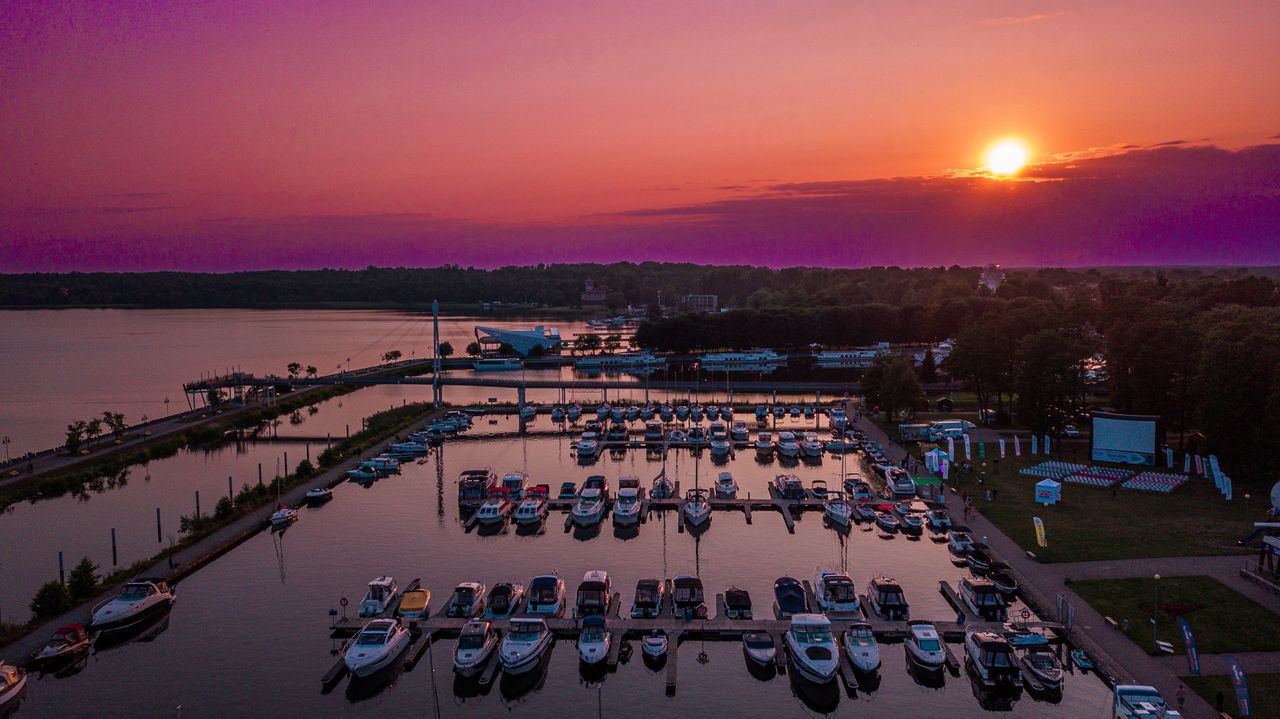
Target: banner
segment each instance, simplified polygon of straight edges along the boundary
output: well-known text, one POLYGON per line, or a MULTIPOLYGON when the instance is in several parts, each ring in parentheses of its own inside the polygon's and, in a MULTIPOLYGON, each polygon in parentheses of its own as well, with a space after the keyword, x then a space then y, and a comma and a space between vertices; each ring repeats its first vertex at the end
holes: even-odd
POLYGON ((1233 492, 1232 482, 1229 477, 1223 476, 1223 483, 1224 486, 1223 491, 1224 496, 1227 501, 1231 501, 1233 492))
POLYGON ((1200 663, 1195 641, 1194 635, 1188 622, 1183 617, 1178 617, 1177 621, 1182 633, 1188 666, 1188 673, 1196 676, 1200 675, 1200 663))
POLYGON ((1189 475, 1191 472, 1191 454, 1184 454, 1184 462, 1183 473, 1189 475))
POLYGON ((941 476, 944 481, 948 479, 949 471, 950 461, 946 460, 941 460, 941 476))
POLYGON ((978 441, 978 448, 979 458, 985 460, 986 458, 985 441, 978 441))
POLYGON ((1038 547, 1047 548, 1047 543, 1046 530, 1043 521, 1038 517, 1033 517, 1038 547))
POLYGON ((1056 595, 1056 616, 1060 622, 1064 620, 1064 614, 1065 598, 1060 593, 1056 595))
POLYGON ((1166 462, 1167 468, 1174 468, 1174 453, 1172 447, 1166 446, 1165 449, 1166 458, 1166 462))
POLYGON ((965 453, 966 460, 972 460, 971 449, 971 442, 969 434, 963 434, 963 441, 965 453))
POLYGON ((1068 612, 1067 619, 1065 623, 1067 631, 1069 631, 1073 628, 1076 611, 1074 605, 1068 604, 1068 612))
POLYGON ((1050 436, 1047 434, 1044 435, 1043 446, 1044 448, 1043 453, 1048 456, 1051 452, 1050 436))
POLYGON ((1013 439, 1014 443, 1014 448, 1015 456, 1021 456, 1021 449, 1020 440, 1018 436, 1014 435, 1013 439))
POLYGON ((1201 455, 1197 454, 1195 457, 1195 463, 1196 473, 1202 476, 1204 475, 1204 461, 1201 455))
POLYGON ((998 440, 999 448, 999 452, 1002 459, 1006 457, 1006 443, 1005 439, 1001 438, 998 440))
POLYGON ((1208 463, 1210 469, 1214 477, 1218 478, 1222 477, 1222 473, 1216 455, 1210 455, 1208 463))
POLYGON ((947 453, 949 458, 953 458, 956 456, 955 451, 955 445, 954 438, 948 436, 947 441, 948 449, 947 453))
POLYGON ((1038 454, 1038 439, 1036 435, 1032 434, 1030 441, 1031 443, 1030 450, 1030 454, 1034 455, 1038 454))
POLYGON ((1239 716, 1250 716, 1251 710, 1249 693, 1243 666, 1232 656, 1228 654, 1225 658, 1236 694, 1239 716))

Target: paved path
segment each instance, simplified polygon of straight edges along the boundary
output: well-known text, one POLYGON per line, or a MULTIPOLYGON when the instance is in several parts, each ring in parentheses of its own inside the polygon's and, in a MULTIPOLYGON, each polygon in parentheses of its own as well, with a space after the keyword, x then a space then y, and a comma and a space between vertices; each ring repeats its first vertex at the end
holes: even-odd
POLYGON ((1125 560, 1106 560, 1053 564, 1049 566, 1061 572, 1064 578, 1076 580, 1129 578, 1134 577, 1149 577, 1157 573, 1163 576, 1211 576, 1275 613, 1280 614, 1280 595, 1265 589, 1241 576, 1239 571, 1254 555, 1179 557, 1125 560))
MULTIPOLYGON (((1280 673, 1280 651, 1261 651, 1259 652, 1236 652, 1232 654, 1241 664, 1247 674, 1260 673, 1280 673)), ((1224 675, 1229 674, 1225 661, 1226 654, 1200 654, 1201 675, 1224 675)), ((1184 654, 1162 656, 1158 658, 1168 671, 1180 674, 1187 674, 1188 670, 1186 659, 1184 654)))

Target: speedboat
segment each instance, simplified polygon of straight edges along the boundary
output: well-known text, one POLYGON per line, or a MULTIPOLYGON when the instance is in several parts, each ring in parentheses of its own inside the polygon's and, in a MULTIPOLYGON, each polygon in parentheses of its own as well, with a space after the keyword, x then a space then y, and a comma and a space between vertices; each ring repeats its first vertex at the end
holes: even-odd
POLYGON ((988 578, 1005 597, 1010 599, 1016 596, 1018 589, 1017 582, 1010 565, 1002 560, 996 560, 991 562, 988 572, 988 578))
POLYGON ((474 676, 484 668, 499 642, 498 632, 493 628, 490 622, 476 619, 469 621, 463 626, 455 648, 453 663, 454 671, 463 677, 474 676))
POLYGON ((744 653, 749 660, 761 666, 770 666, 774 663, 776 656, 776 647, 772 636, 765 632, 748 632, 743 634, 742 639, 744 653))
POLYGON ((579 457, 592 457, 599 452, 599 437, 596 432, 584 431, 575 444, 574 447, 579 457))
POLYGON ((769 412, 768 407, 761 405, 756 407, 754 414, 758 424, 762 425, 766 423, 769 412))
POLYGON ((757 435, 755 446, 757 454, 763 456, 771 456, 775 450, 772 434, 770 432, 760 431, 757 435))
POLYGON ((967 527, 959 525, 954 525, 947 533, 948 550, 956 557, 965 557, 974 543, 970 531, 967 527))
POLYGON ((824 503, 824 515, 831 521, 839 526, 846 527, 850 524, 853 514, 853 507, 842 492, 829 493, 829 495, 824 503))
POLYGON ((786 413, 786 408, 781 406, 774 406, 772 409, 772 413, 775 418, 781 418, 785 417, 786 413))
POLYGON ((460 503, 477 502, 482 501, 488 497, 490 492, 498 484, 497 475, 490 468, 464 470, 460 475, 458 481, 458 498, 460 503))
POLYGON ((620 422, 616 422, 610 425, 606 432, 604 440, 607 443, 619 443, 626 442, 628 438, 626 425, 620 422))
POLYGON ((969 629, 965 636, 966 664, 970 667, 978 681, 986 687, 1018 687, 1021 681, 1020 671, 1012 647, 1005 638, 994 632, 978 629, 969 629))
POLYGON ((83 624, 71 624, 59 628, 40 651, 31 659, 31 665, 38 668, 53 667, 61 664, 83 653, 89 648, 90 640, 83 624))
POLYGON ((503 476, 501 483, 502 488, 506 490, 508 497, 513 500, 518 500, 522 498, 529 478, 528 474, 524 472, 509 472, 503 476))
POLYGON ((932 509, 925 512, 929 528, 935 531, 944 531, 953 527, 953 521, 948 512, 944 509, 932 509))
POLYGON ((680 429, 676 428, 670 431, 668 435, 668 440, 669 444, 685 444, 688 440, 688 436, 686 432, 680 429))
POLYGON ((710 420, 717 420, 720 416, 720 408, 716 405, 709 405, 705 407, 706 416, 710 420))
POLYGON ((695 404, 689 407, 689 416, 692 421, 697 422, 701 422, 704 416, 704 410, 702 405, 698 404, 695 404))
POLYGON ((655 416, 656 408, 651 404, 647 404, 640 408, 640 419, 641 419, 647 422, 655 416))
POLYGON ((424 619, 429 618, 430 590, 421 586, 416 579, 402 594, 396 612, 397 617, 409 619, 424 619))
POLYGON ((917 666, 928 671, 940 670, 946 662, 946 654, 940 638, 936 629, 932 623, 927 621, 910 621, 908 627, 909 631, 904 643, 909 657, 917 666))
POLYGON ((607 613, 611 600, 611 584, 608 572, 601 570, 592 570, 585 573, 577 591, 575 616, 582 617, 607 613))
POLYGON ((550 415, 552 422, 558 423, 564 421, 567 412, 560 406, 556 406, 552 408, 550 415))
POLYGON ((803 455, 809 457, 821 457, 823 450, 823 445, 815 432, 802 432, 800 443, 800 448, 803 455))
POLYGON ((750 593, 746 590, 731 586, 725 593, 724 597, 725 607, 725 617, 732 620, 751 620, 753 614, 750 593))
POLYGON ((553 638, 545 620, 540 616, 526 614, 513 618, 500 645, 499 658, 504 672, 513 675, 523 674, 536 667, 552 643, 553 638))
POLYGON ((28 676, 24 670, 16 666, 0 662, 0 712, 8 716, 9 710, 17 707, 25 690, 28 676))
POLYGON ((784 499, 804 499, 807 494, 800 479, 795 475, 777 475, 774 480, 774 490, 784 499))
POLYGON ((357 616, 362 618, 375 617, 381 615, 391 606, 398 594, 398 586, 392 576, 381 576, 369 581, 367 593, 358 606, 357 616))
POLYGON ((900 523, 897 517, 887 512, 878 512, 875 520, 878 527, 884 531, 889 533, 893 533, 899 529, 900 523))
POLYGON ((1006 623, 1004 636, 1014 647, 1022 649, 1037 647, 1046 647, 1050 644, 1048 638, 1045 634, 1033 630, 1025 626, 1006 623))
POLYGON ((487 599, 484 617, 494 619, 505 619, 511 617, 519 607, 524 598, 525 592, 524 585, 519 583, 503 582, 495 584, 490 590, 487 599))
POLYGON ((869 501, 875 499, 869 483, 864 480, 860 474, 855 473, 851 473, 845 476, 844 485, 845 491, 849 493, 852 499, 856 501, 869 501))
POLYGON ((656 420, 651 420, 645 423, 644 439, 646 443, 653 444, 657 444, 661 442, 663 437, 663 426, 661 422, 656 420))
POLYGON ((619 424, 625 421, 626 417, 626 412, 625 408, 617 407, 612 407, 609 411, 609 418, 614 424, 619 424))
POLYGON ((411 643, 410 632, 397 619, 382 618, 369 621, 351 643, 344 656, 344 662, 349 670, 356 676, 362 678, 367 677, 390 665, 411 643))
POLYGON ((668 639, 666 633, 659 629, 655 629, 649 634, 644 636, 641 643, 642 652, 647 657, 654 659, 660 659, 666 655, 668 648, 668 639))
POLYGON ((826 451, 836 454, 841 454, 853 451, 857 449, 859 445, 857 441, 847 436, 838 436, 824 443, 823 446, 826 451))
POLYGON ((839 652, 832 632, 830 620, 825 616, 818 614, 799 614, 791 618, 790 627, 784 637, 790 662, 798 675, 816 684, 824 684, 834 679, 839 667, 839 652))
POLYGON ((686 440, 695 447, 699 447, 707 442, 707 437, 706 433, 703 427, 695 424, 689 427, 686 434, 686 440))
POLYGON ((309 506, 316 506, 325 503, 333 498, 333 490, 328 487, 318 487, 310 490, 305 494, 305 499, 309 506))
POLYGON ((867 504, 861 502, 854 505, 854 512, 859 522, 867 522, 865 523, 876 522, 877 514, 874 508, 867 504))
POLYGON ((1001 592, 997 589, 993 583, 984 579, 962 578, 958 585, 958 593, 965 606, 975 615, 989 622, 1006 621, 1008 612, 1008 603, 1001 592))
POLYGON ((664 403, 659 409, 659 416, 663 422, 670 422, 674 416, 674 412, 672 406, 669 404, 664 403))
POLYGON ((709 520, 711 513, 711 507, 707 499, 707 493, 705 489, 697 488, 692 488, 686 491, 685 500, 682 507, 686 523, 696 527, 705 523, 709 520))
POLYGON ((642 619, 657 618, 661 609, 662 602, 665 591, 665 584, 654 577, 638 580, 633 598, 630 616, 635 619, 642 619))
POLYGON ((1159 691, 1153 687, 1142 685, 1117 685, 1114 690, 1113 707, 1115 719, 1153 719, 1157 717, 1164 719, 1180 719, 1182 714, 1168 706, 1159 691))
POLYGON ((851 625, 843 636, 845 652, 854 668, 862 673, 870 673, 876 671, 881 663, 878 646, 872 626, 865 622, 858 622, 851 625))
POLYGON ((482 613, 484 606, 485 584, 476 582, 462 582, 455 587, 446 607, 446 616, 453 618, 468 618, 478 616, 482 613))
POLYGON ((577 489, 576 482, 562 482, 557 499, 573 499, 577 497, 577 489))
POLYGON ((664 470, 656 476, 653 481, 650 493, 654 499, 664 499, 671 498, 674 493, 674 485, 670 479, 666 477, 664 470))
POLYGON ((611 408, 609 404, 603 403, 597 407, 596 412, 598 421, 603 421, 609 416, 611 408))
POLYGON ((503 522, 511 505, 507 498, 507 491, 505 487, 498 487, 490 491, 490 495, 474 515, 477 523, 488 525, 497 524, 503 522))
POLYGON ((540 522, 547 516, 548 506, 549 487, 544 484, 531 487, 526 491, 526 495, 516 509, 514 515, 514 520, 517 524, 526 525, 536 524, 540 522))
POLYGON ((749 430, 744 420, 733 420, 730 430, 730 437, 735 442, 745 442, 749 441, 749 430))
POLYGON ((719 473, 715 489, 717 496, 721 498, 728 499, 735 498, 738 490, 738 486, 731 472, 726 471, 719 473))
POLYGON ((966 560, 970 568, 976 572, 985 572, 989 570, 994 559, 989 546, 982 542, 972 542, 966 555, 966 560))
POLYGON ((791 406, 788 411, 789 415, 793 418, 799 418, 802 414, 802 409, 798 406, 791 406))
POLYGON ((1063 668, 1056 655, 1052 650, 1040 646, 1026 651, 1018 659, 1023 681, 1033 690, 1042 691, 1053 691, 1061 688, 1063 681, 1063 668))
POLYGON ((672 595, 673 613, 675 618, 687 620, 700 619, 706 619, 708 615, 708 608, 705 602, 704 589, 701 579, 697 577, 681 575, 673 579, 672 595))
POLYGON ((640 408, 633 405, 627 408, 625 412, 626 420, 629 421, 634 421, 640 418, 640 408))
POLYGON ((675 416, 680 421, 685 421, 689 417, 690 411, 688 405, 679 405, 675 407, 675 416))
POLYGON ((908 472, 904 469, 891 467, 887 470, 885 479, 890 490, 895 497, 904 498, 911 498, 916 496, 917 491, 917 487, 914 481, 908 472))
POLYGON ((878 576, 870 580, 867 590, 867 597, 871 610, 882 619, 891 620, 909 620, 909 607, 902 589, 895 579, 885 576, 878 576))
POLYGON ((565 587, 563 581, 557 576, 553 574, 535 576, 528 586, 526 613, 556 617, 563 613, 565 604, 565 587))
POLYGON ((1070 651, 1069 655, 1074 665, 1083 671, 1089 671, 1094 669, 1096 665, 1092 659, 1088 657, 1087 653, 1082 648, 1075 648, 1070 651))
POLYGON ((580 404, 574 403, 567 408, 567 417, 570 422, 576 422, 582 415, 582 408, 580 404))
POLYGON ((920 514, 912 512, 904 512, 899 514, 900 520, 900 530, 907 533, 918 534, 923 531, 924 523, 924 519, 920 514))
POLYGON ((176 589, 161 579, 142 578, 126 583, 116 597, 93 609, 89 632, 109 631, 126 627, 145 620, 168 609, 176 599, 176 589))
POLYGON ((713 435, 710 441, 710 450, 713 457, 727 457, 731 451, 731 445, 726 437, 713 435))
POLYGON ((613 507, 612 515, 614 523, 618 525, 633 525, 639 522, 640 514, 640 506, 639 489, 634 487, 621 487, 613 507))
POLYGON ((795 615, 807 614, 810 610, 805 590, 799 581, 791 577, 784 576, 777 579, 774 586, 775 605, 774 603, 775 616, 779 619, 788 619, 795 615))
POLYGON ((612 640, 612 633, 607 630, 604 615, 590 615, 582 620, 578 643, 580 661, 584 664, 590 666, 598 665, 607 658, 612 640))
POLYGON ((822 500, 826 499, 828 492, 827 486, 825 480, 819 479, 814 479, 811 483, 811 487, 810 492, 815 499, 822 500))
POLYGON ((845 617, 851 616, 862 618, 862 613, 854 583, 847 573, 831 571, 818 571, 815 577, 813 586, 817 608, 826 615, 845 617))
POLYGON ((572 522, 580 526, 593 526, 602 520, 605 508, 600 489, 584 487, 579 493, 578 502, 571 511, 572 522))
POLYGON ((358 482, 366 482, 370 483, 380 477, 379 473, 373 470, 358 467, 347 471, 346 473, 350 480, 358 482))
POLYGON ((533 420, 537 414, 537 406, 530 404, 526 404, 521 406, 518 413, 521 420, 526 421, 533 420))
POLYGON ((780 456, 790 458, 798 457, 800 452, 800 446, 793 432, 784 431, 779 434, 777 445, 777 451, 780 456))

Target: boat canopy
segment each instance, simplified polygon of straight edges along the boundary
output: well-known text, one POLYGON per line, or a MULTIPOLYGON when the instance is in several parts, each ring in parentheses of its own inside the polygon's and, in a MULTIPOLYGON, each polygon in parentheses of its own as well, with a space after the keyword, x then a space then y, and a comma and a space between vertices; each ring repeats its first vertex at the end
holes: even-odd
POLYGON ((751 599, 748 591, 734 587, 727 590, 725 594, 725 603, 727 608, 738 610, 751 608, 751 599))

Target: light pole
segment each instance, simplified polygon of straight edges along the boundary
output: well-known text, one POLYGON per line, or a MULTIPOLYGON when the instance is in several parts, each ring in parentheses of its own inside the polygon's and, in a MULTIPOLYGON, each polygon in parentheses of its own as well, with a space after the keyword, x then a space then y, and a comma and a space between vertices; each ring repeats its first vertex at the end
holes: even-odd
POLYGON ((169 416, 169 410, 170 398, 166 397, 164 400, 165 410, 165 417, 169 416))
POLYGON ((11 442, 11 438, 7 435, 0 438, 0 442, 4 445, 6 457, 6 462, 10 461, 9 446, 11 442))
POLYGON ((1153 635, 1153 649, 1158 649, 1158 623, 1159 601, 1159 586, 1160 574, 1154 574, 1154 600, 1155 604, 1152 617, 1153 635))

